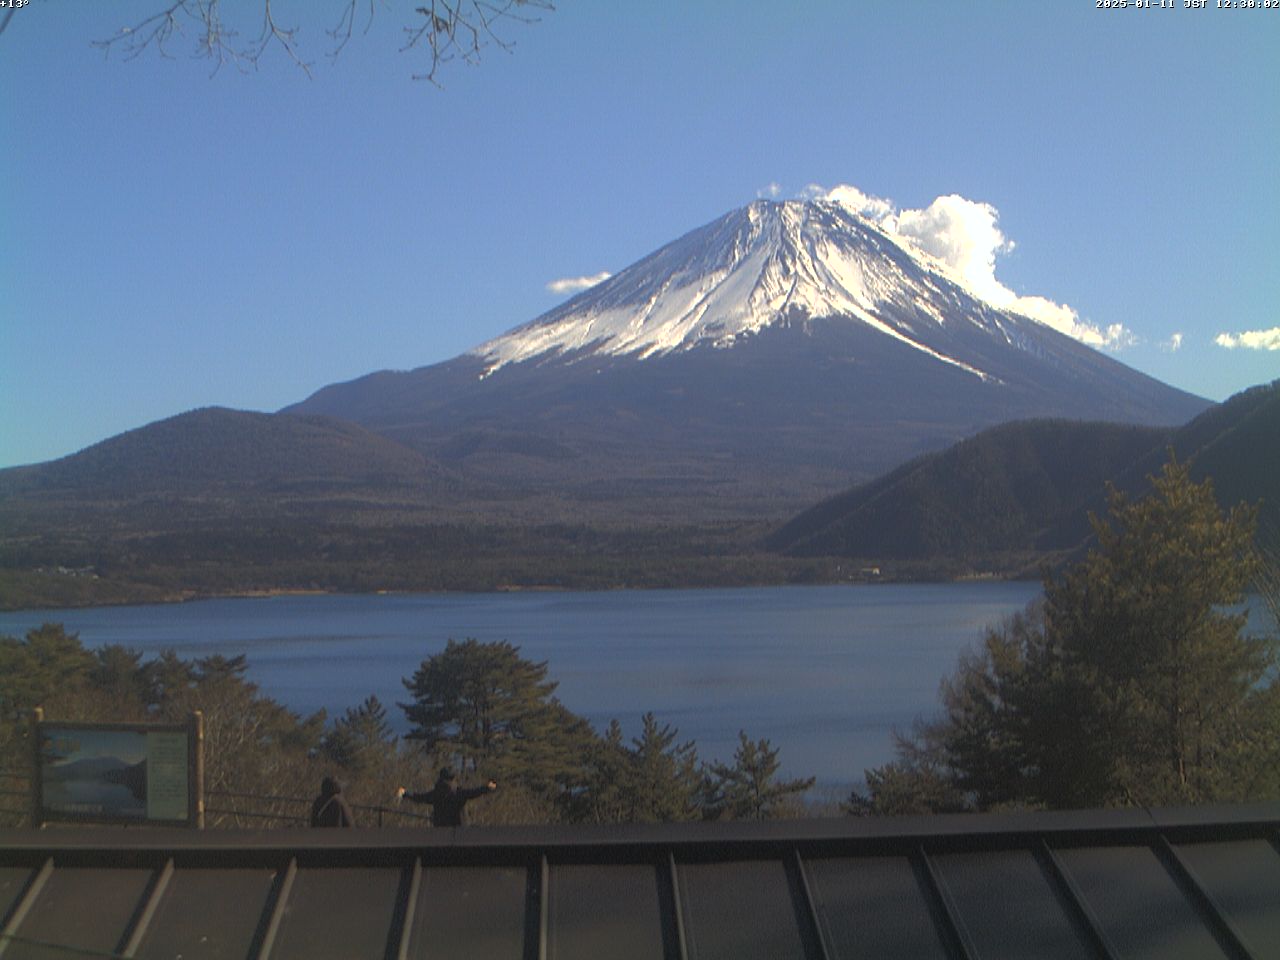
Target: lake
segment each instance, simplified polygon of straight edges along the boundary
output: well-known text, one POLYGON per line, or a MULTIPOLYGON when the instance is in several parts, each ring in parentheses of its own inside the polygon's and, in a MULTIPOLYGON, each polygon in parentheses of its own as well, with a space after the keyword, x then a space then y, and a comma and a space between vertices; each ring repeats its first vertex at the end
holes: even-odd
POLYGON ((376 693, 402 733, 407 724, 396 703, 407 699, 402 681, 450 639, 511 640, 530 659, 547 661, 563 704, 602 730, 611 718, 619 719, 628 738, 639 733, 641 715, 648 710, 697 744, 701 759, 731 760, 739 729, 777 745, 787 775, 817 775, 820 785, 843 788, 862 780, 863 770, 892 758, 891 732, 936 709, 938 683, 953 670, 960 652, 978 642, 985 627, 1022 608, 1041 591, 1038 583, 981 581, 951 584, 878 584, 702 590, 408 595, 334 595, 212 600, 180 604, 0 613, 0 634, 18 636, 45 621, 61 622, 90 648, 117 643, 151 655, 172 648, 185 660, 215 654, 249 656, 249 676, 265 693, 302 713, 325 708, 332 717, 376 693))

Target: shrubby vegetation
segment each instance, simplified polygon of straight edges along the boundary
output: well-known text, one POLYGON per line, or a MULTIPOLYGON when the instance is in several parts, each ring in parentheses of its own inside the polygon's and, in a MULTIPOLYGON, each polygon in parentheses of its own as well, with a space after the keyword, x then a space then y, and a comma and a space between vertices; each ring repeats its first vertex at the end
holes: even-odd
POLYGON ((1260 557, 1253 544, 1255 510, 1244 505, 1222 514, 1209 481, 1192 483, 1185 465, 1167 463, 1150 496, 1135 502, 1113 491, 1108 517, 1093 520, 1097 545, 1081 563, 1045 584, 1045 600, 991 631, 942 686, 942 715, 899 740, 897 761, 867 773, 867 792, 850 798, 855 812, 892 813, 1017 807, 1092 807, 1116 805, 1167 805, 1280 798, 1280 694, 1275 639, 1245 635, 1246 615, 1234 612, 1250 583, 1266 588, 1268 579, 1256 577, 1260 557))
MULTIPOLYGON (((298 822, 322 776, 333 775, 349 784, 347 795, 352 804, 388 808, 376 815, 366 811, 362 822, 409 812, 390 808, 397 785, 429 785, 441 765, 460 769, 465 783, 498 779, 502 789, 473 808, 473 823, 591 822, 609 823, 795 815, 812 780, 780 780, 777 750, 766 741, 746 738, 730 763, 700 763, 693 743, 678 743, 678 732, 646 714, 640 735, 628 743, 615 719, 602 737, 555 698, 546 663, 528 662, 510 643, 449 642, 445 650, 427 659, 405 684, 410 700, 401 705, 413 726, 405 738, 396 736, 385 706, 373 696, 329 722, 323 712, 304 717, 265 696, 247 678, 247 658, 215 656, 186 661, 169 652, 147 661, 139 653, 116 645, 89 652, 58 624, 45 624, 20 639, 0 636, 0 772, 23 775, 31 769, 30 714, 42 705, 47 720, 181 722, 198 709, 204 717, 207 821, 210 826, 246 826, 298 822)), ((22 823, 29 803, 11 793, 0 821, 22 823)))

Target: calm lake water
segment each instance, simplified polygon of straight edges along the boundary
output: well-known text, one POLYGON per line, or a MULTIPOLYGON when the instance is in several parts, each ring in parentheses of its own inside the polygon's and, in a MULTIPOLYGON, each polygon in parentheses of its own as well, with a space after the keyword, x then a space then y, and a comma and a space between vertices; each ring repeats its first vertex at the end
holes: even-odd
POLYGON ((216 654, 247 654, 252 678, 266 694, 303 713, 325 708, 332 717, 376 693, 403 732, 406 725, 396 703, 407 699, 402 681, 450 639, 511 640, 529 659, 546 660, 563 704, 603 730, 611 717, 619 719, 628 738, 639 732, 641 714, 649 710, 698 745, 700 758, 731 760, 739 729, 778 745, 787 775, 817 775, 820 785, 843 787, 862 780, 863 770, 892 758, 891 732, 936 709, 938 683, 989 625, 1022 608, 1040 592, 1038 583, 975 582, 956 584, 865 585, 666 591, 282 597, 0 614, 0 634, 18 636, 45 621, 63 622, 89 648, 118 643, 151 655, 170 648, 186 659, 216 654))

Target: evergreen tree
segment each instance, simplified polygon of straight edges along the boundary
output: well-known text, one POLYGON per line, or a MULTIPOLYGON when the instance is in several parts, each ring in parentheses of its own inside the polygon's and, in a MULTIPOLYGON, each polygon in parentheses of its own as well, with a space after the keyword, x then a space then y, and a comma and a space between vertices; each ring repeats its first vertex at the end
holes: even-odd
POLYGON ((96 661, 89 674, 89 682, 98 694, 114 706, 117 720, 145 720, 152 704, 149 697, 150 689, 143 666, 141 652, 113 644, 98 649, 95 654, 96 661))
POLYGON ((1236 799, 1263 757, 1253 744, 1259 722, 1267 723, 1262 684, 1275 659, 1268 643, 1242 635, 1247 616, 1225 610, 1241 602, 1252 571, 1255 510, 1241 505, 1222 515, 1209 482, 1192 484, 1186 466, 1172 460, 1153 482, 1153 493, 1136 503, 1113 491, 1107 520, 1093 519, 1098 546, 1062 579, 1046 585, 1045 642, 1025 685, 1028 759, 1037 776, 1036 792, 1052 805, 1114 803, 1159 804, 1236 799), (1058 709, 1052 717, 1043 707, 1049 703, 1058 709))
POLYGON ((159 709, 165 704, 185 702, 196 682, 195 668, 191 662, 182 660, 173 650, 165 650, 155 659, 148 662, 142 666, 147 703, 155 709, 159 709))
POLYGON ((692 741, 677 743, 678 731, 668 725, 660 726, 652 712, 643 715, 641 735, 632 741, 627 782, 630 801, 627 822, 664 822, 690 820, 697 816, 701 778, 698 767, 696 748, 692 741))
MULTIPOLYGON (((924 766, 944 766, 952 771, 950 804, 958 798, 981 809, 1035 803, 1029 796, 1028 717, 1044 717, 1049 722, 1062 713, 1054 698, 1059 692, 1050 684, 1041 684, 1032 695, 1028 690, 1028 666, 1043 659, 1044 637, 1044 603, 1036 601, 998 626, 987 629, 978 652, 962 656, 956 674, 942 682, 940 693, 944 712, 942 721, 928 727, 924 737, 917 737, 924 766)), ((1058 737, 1059 731, 1045 731, 1048 735, 1058 737)))
POLYGON ((630 787, 631 767, 631 756, 626 746, 621 726, 617 719, 612 719, 604 735, 592 745, 581 789, 573 799, 568 811, 568 818, 574 821, 599 824, 628 822, 631 818, 632 800, 630 787))
POLYGON ((643 715, 641 734, 626 744, 619 721, 612 720, 605 734, 592 748, 582 789, 568 813, 571 819, 595 823, 671 822, 696 819, 700 813, 703 779, 693 742, 678 742, 678 732, 668 725, 660 725, 652 713, 643 715))
POLYGON ((947 762, 940 740, 949 730, 943 722, 928 723, 917 721, 911 735, 895 734, 895 760, 881 767, 865 770, 866 792, 855 789, 844 805, 845 811, 855 816, 915 815, 935 813, 963 812, 969 808, 968 800, 956 784, 957 773, 947 762))
POLYGON ((866 793, 854 789, 844 807, 845 811, 856 816, 893 816, 916 815, 965 811, 968 807, 948 773, 934 764, 914 765, 900 758, 887 764, 866 771, 866 793))
POLYGON ((1107 518, 1092 518, 1097 544, 1084 560, 1045 586, 1044 609, 1034 609, 989 632, 979 653, 965 658, 942 690, 944 713, 937 723, 923 725, 900 752, 900 762, 867 773, 871 794, 861 808, 950 802, 928 775, 943 772, 948 785, 969 805, 983 809, 1012 804, 1066 808, 1124 804, 1159 805, 1280 798, 1280 683, 1277 679, 1274 640, 1244 635, 1246 614, 1234 612, 1254 571, 1253 508, 1239 506, 1224 515, 1216 504, 1211 482, 1191 483, 1186 467, 1174 460, 1152 482, 1152 493, 1135 503, 1113 490, 1107 518))
POLYGON ((370 695, 359 707, 347 709, 342 717, 337 719, 323 741, 322 750, 326 758, 349 773, 358 776, 375 769, 394 758, 398 739, 390 726, 385 708, 376 696, 370 695))
POLYGON ((754 742, 741 730, 732 766, 717 762, 709 765, 705 786, 707 797, 704 813, 711 818, 725 817, 736 819, 771 819, 794 812, 798 797, 814 785, 815 778, 777 780, 780 763, 777 751, 766 738, 754 742))
POLYGON ((81 708, 91 689, 90 678, 94 665, 93 655, 82 648, 77 633, 67 633, 60 624, 47 623, 29 630, 23 638, 0 637, 0 770, 21 771, 29 769, 32 746, 30 741, 32 710, 36 707, 44 707, 46 720, 80 719, 86 711, 81 708))
POLYGON ((553 695, 557 683, 546 680, 547 664, 528 661, 519 655, 519 648, 505 641, 488 644, 469 639, 462 642, 449 640, 444 651, 424 660, 412 678, 403 681, 414 701, 401 705, 413 726, 408 736, 449 764, 501 780, 513 780, 542 797, 557 797, 568 789, 581 786, 594 735, 586 721, 567 710, 553 695))
POLYGON ((10 637, 0 637, 0 717, 13 724, 26 722, 33 707, 45 706, 47 719, 70 719, 70 708, 83 694, 95 664, 94 656, 82 647, 78 634, 66 632, 61 624, 47 623, 28 631, 22 640, 10 637))

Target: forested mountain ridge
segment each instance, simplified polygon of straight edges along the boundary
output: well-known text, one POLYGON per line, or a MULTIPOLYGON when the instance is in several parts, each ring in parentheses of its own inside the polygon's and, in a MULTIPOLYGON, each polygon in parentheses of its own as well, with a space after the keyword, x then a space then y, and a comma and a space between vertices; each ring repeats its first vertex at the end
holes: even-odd
POLYGON ((322 416, 291 416, 209 407, 180 414, 116 436, 56 461, 0 471, 0 496, 77 492, 85 496, 134 495, 145 492, 190 494, 232 489, 280 490, 318 485, 334 488, 357 485, 378 486, 420 485, 429 482, 436 471, 422 455, 350 422, 322 416))
POLYGON ((920 457, 879 479, 818 504, 787 523, 768 540, 771 547, 794 553, 918 559, 943 556, 968 559, 1006 550, 1049 550, 1071 545, 1054 536, 1053 526, 1060 518, 1083 510, 1105 483, 1132 465, 1135 452, 1161 448, 1168 435, 1161 429, 1111 424, 1047 420, 1012 423, 986 430, 942 452, 920 457))
POLYGON ((979 572, 1025 575, 1055 555, 1070 555, 1089 535, 1088 513, 1104 511, 1107 483, 1139 496, 1172 447, 1196 477, 1213 476, 1221 503, 1262 500, 1261 532, 1279 530, 1280 383, 1242 393, 1178 430, 1059 420, 1032 421, 996 427, 808 510, 769 537, 774 521, 722 496, 725 519, 692 516, 683 524, 649 516, 623 485, 602 485, 594 514, 573 510, 575 500, 532 491, 517 499, 497 486, 486 489, 388 438, 356 425, 323 417, 205 409, 159 422, 52 463, 0 471, 0 607, 12 608, 168 600, 277 591, 395 591, 720 586, 832 581, 872 574, 858 567, 880 567, 880 576, 897 579, 944 579, 979 572))
POLYGON ((1105 512, 1108 484, 1135 496, 1147 492, 1149 476, 1157 474, 1171 452, 1189 466, 1194 479, 1213 478, 1218 501, 1226 507, 1241 501, 1260 502, 1260 530, 1280 529, 1280 383, 1245 390, 1176 430, 1054 420, 1012 423, 984 431, 940 453, 924 455, 873 482, 850 489, 795 516, 766 540, 769 549, 805 556, 840 556, 870 560, 944 557, 975 562, 1012 551, 1035 555, 1075 549, 1089 536, 1088 514, 1105 512))

